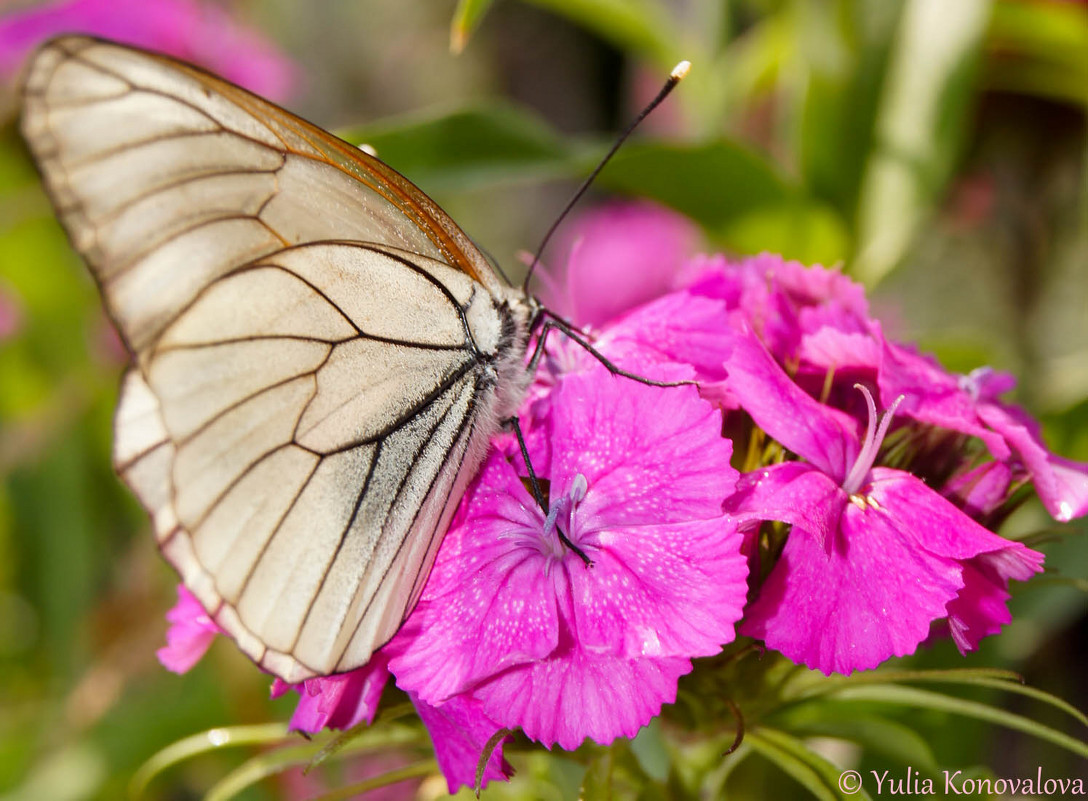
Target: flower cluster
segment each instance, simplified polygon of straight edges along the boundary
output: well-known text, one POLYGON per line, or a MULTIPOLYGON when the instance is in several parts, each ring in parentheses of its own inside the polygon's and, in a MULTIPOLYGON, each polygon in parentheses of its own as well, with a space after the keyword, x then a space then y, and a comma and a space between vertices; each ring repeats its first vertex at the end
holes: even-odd
MULTIPOLYGON (((418 605, 396 637, 358 672, 305 681, 292 727, 309 732, 372 720, 389 676, 412 699, 429 730, 451 790, 472 782, 484 744, 503 729, 516 729, 549 747, 576 748, 586 737, 602 744, 633 734, 676 697, 677 682, 697 657, 714 655, 739 632, 814 670, 847 674, 914 651, 941 625, 964 653, 1008 622, 1008 584, 1041 572, 1043 555, 993 532, 1023 494, 1015 491, 1031 481, 1048 511, 1061 521, 1088 513, 1088 466, 1051 455, 1026 412, 999 399, 1013 380, 987 369, 954 376, 925 354, 887 338, 869 310, 863 289, 837 271, 762 255, 736 263, 717 256, 688 260, 679 271, 636 277, 636 289, 569 303, 573 321, 589 331, 600 354, 626 371, 674 386, 653 386, 610 373, 596 357, 569 342, 551 341, 523 413, 529 456, 550 497, 545 511, 526 488, 526 467, 512 442, 500 440, 460 505, 418 605), (636 297, 638 303, 618 310, 615 297, 636 297)), ((578 270, 623 278, 606 243, 577 250, 578 270)), ((178 612, 170 642, 206 647, 205 630, 178 612)), ((691 241, 683 236, 660 236, 651 215, 639 228, 598 229, 598 234, 637 239, 639 231, 653 229, 655 242, 691 241)), ((485 780, 509 773, 499 748, 489 757, 485 780)))

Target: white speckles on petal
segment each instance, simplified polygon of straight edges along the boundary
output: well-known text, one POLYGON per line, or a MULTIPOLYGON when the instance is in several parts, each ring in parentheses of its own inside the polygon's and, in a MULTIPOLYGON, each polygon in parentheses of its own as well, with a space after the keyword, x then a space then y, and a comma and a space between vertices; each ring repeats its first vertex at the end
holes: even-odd
POLYGON ((641 656, 658 656, 662 655, 662 650, 661 643, 656 631, 654 629, 645 627, 640 629, 638 633, 642 641, 641 656))

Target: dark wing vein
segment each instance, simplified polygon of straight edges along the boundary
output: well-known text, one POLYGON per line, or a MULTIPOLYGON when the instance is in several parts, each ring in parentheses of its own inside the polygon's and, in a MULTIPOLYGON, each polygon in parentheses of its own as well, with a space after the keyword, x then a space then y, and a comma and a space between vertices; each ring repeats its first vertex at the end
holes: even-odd
MULTIPOLYGON (((456 433, 451 439, 451 446, 447 453, 446 457, 432 476, 426 491, 423 495, 424 499, 429 498, 439 477, 446 474, 445 467, 455 449, 459 447, 462 441, 467 443, 467 439, 463 439, 466 423, 475 426, 475 417, 472 413, 473 402, 475 398, 476 385, 472 386, 473 397, 468 409, 458 425, 456 433)), ((336 659, 336 665, 340 664, 344 653, 354 640, 357 632, 366 618, 374 598, 379 594, 376 589, 359 617, 352 635, 344 640, 344 645, 336 659)), ((402 537, 392 559, 389 563, 390 567, 396 564, 397 560, 407 541, 408 537, 402 537)), ((414 526, 423 507, 424 503, 419 503, 406 530, 411 531, 414 526)), ((428 538, 428 552, 433 543, 436 529, 432 528, 428 538)), ((383 572, 382 578, 378 585, 379 589, 388 578, 388 569, 383 572)), ((458 500, 448 496, 444 502, 443 509, 450 503, 458 500)), ((405 479, 411 474, 411 470, 405 472, 405 479)), ((436 523, 442 519, 441 515, 436 518, 436 523)))
MULTIPOLYGON (((426 435, 417 438, 418 446, 407 466, 402 469, 400 480, 394 493, 380 527, 384 532, 390 514, 394 511, 411 475, 419 462, 420 455, 426 450, 432 438, 454 409, 460 394, 456 392, 448 406, 430 428, 426 435)), ((295 647, 297 639, 305 628, 314 604, 328 576, 330 567, 334 564, 343 546, 348 532, 354 523, 360 504, 357 503, 348 525, 342 533, 332 558, 327 564, 317 589, 312 597, 302 624, 291 647, 295 647)), ((403 537, 389 566, 394 564, 407 537, 403 537)), ((419 505, 407 529, 410 530, 422 505, 419 505)), ((387 567, 378 585, 380 587, 388 574, 387 567)), ((441 470, 441 465, 428 486, 428 490, 441 470)), ((362 616, 363 618, 370 605, 369 601, 362 616)), ((379 457, 376 456, 373 464, 377 466, 379 457)), ((351 643, 350 637, 346 642, 345 649, 351 643)))
MULTIPOLYGON (((468 445, 476 429, 478 419, 475 413, 477 402, 476 386, 473 386, 473 395, 468 404, 465 415, 459 427, 457 436, 451 440, 452 445, 440 468, 428 489, 428 496, 439 476, 447 472, 446 467, 454 457, 455 452, 459 451, 456 468, 451 473, 459 476, 464 466, 464 460, 468 452, 468 445), (467 434, 464 428, 468 425, 467 434)), ((420 572, 415 578, 405 614, 410 612, 428 576, 426 572, 420 572)), ((435 519, 440 521, 445 517, 450 506, 459 502, 460 498, 450 494, 444 500, 441 512, 435 519)), ((428 554, 435 545, 435 538, 439 532, 437 524, 431 530, 428 536, 428 554)))
MULTIPOLYGON (((217 595, 235 609, 245 593, 245 588, 272 541, 299 501, 303 496, 314 476, 322 464, 322 460, 316 460, 314 464, 300 488, 296 492, 285 510, 270 531, 256 558, 249 568, 242 585, 238 592, 237 599, 230 602, 219 586, 217 577, 212 574, 217 595)), ((199 560, 194 550, 194 555, 199 565, 199 560)), ((207 572, 202 563, 200 568, 207 572)), ((277 450, 285 446, 280 446, 277 450)))
MULTIPOLYGON (((227 212, 210 219, 202 219, 183 227, 156 241, 145 249, 137 253, 117 268, 102 282, 104 287, 108 287, 119 279, 129 274, 132 270, 140 267, 143 260, 156 251, 185 236, 216 223, 232 221, 252 221, 262 225, 286 246, 286 240, 257 216, 238 212, 227 212)), ((161 327, 166 329, 179 315, 174 316, 161 327)), ((273 251, 268 254, 263 254, 260 258, 280 251, 273 251)), ((211 281, 207 287, 213 286, 216 281, 211 281)))

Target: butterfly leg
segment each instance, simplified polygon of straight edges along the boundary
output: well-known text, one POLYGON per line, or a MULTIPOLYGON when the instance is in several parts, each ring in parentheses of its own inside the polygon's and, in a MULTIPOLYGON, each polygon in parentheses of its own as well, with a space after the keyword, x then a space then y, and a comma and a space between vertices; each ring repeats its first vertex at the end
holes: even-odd
MULTIPOLYGON (((646 385, 660 387, 672 387, 688 385, 695 385, 696 382, 687 380, 682 381, 668 382, 659 381, 635 374, 618 367, 590 344, 583 334, 575 329, 564 321, 553 318, 544 322, 533 353, 528 365, 528 370, 530 374, 534 373, 544 352, 547 335, 551 330, 558 330, 588 352, 594 358, 602 364, 611 374, 621 376, 646 385)), ((552 313, 545 311, 548 315, 552 313)))
MULTIPOLYGON (((550 512, 549 507, 545 501, 536 475, 531 462, 518 417, 514 416, 505 421, 514 431, 518 442, 522 457, 527 469, 531 491, 536 501, 546 515, 550 512)), ((556 529, 560 541, 577 555, 588 567, 592 566, 592 562, 582 549, 581 549, 570 540, 557 522, 556 529)))

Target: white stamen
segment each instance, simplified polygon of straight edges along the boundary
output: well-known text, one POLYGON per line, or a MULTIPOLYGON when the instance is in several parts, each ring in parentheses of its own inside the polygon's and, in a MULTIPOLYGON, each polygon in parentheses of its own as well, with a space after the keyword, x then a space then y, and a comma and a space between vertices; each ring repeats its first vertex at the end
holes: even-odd
POLYGON ((586 495, 588 487, 588 482, 584 475, 580 473, 578 473, 572 483, 569 492, 570 498, 576 503, 584 499, 586 495))
POLYGON ((550 537, 555 530, 557 525, 558 516, 560 511, 560 504, 553 504, 548 512, 543 529, 544 534, 550 537))
POLYGON ((887 410, 878 425, 875 402, 869 390, 861 384, 854 384, 855 388, 862 392, 867 404, 869 419, 863 444, 841 487, 851 496, 855 496, 875 462, 876 456, 889 428, 895 411, 906 396, 900 395, 887 410))

